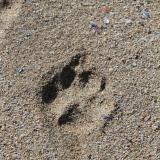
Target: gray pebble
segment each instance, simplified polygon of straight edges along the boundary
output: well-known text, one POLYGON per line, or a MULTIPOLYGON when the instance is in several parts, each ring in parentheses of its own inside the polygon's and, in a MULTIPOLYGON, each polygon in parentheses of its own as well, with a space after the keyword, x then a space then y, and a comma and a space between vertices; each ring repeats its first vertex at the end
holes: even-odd
POLYGON ((20 68, 16 68, 16 72, 18 73, 22 73, 24 70, 24 68, 22 67, 18 67, 20 68))
POLYGON ((148 9, 145 9, 143 12, 143 18, 146 19, 151 18, 150 11, 149 13, 148 9))

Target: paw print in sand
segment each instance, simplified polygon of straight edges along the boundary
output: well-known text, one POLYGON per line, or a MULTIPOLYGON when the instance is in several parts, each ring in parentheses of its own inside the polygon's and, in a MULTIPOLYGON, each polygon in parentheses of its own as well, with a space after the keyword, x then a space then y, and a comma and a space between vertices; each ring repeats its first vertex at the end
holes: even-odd
POLYGON ((45 108, 50 108, 50 113, 53 114, 55 122, 56 122, 57 126, 67 131, 80 134, 92 131, 96 127, 101 125, 103 116, 109 113, 113 110, 114 106, 111 96, 111 91, 108 86, 106 91, 106 78, 97 72, 95 68, 90 67, 89 56, 84 54, 77 54, 71 58, 71 59, 68 63, 64 63, 59 67, 52 69, 43 76, 41 86, 40 96, 41 102, 45 108))

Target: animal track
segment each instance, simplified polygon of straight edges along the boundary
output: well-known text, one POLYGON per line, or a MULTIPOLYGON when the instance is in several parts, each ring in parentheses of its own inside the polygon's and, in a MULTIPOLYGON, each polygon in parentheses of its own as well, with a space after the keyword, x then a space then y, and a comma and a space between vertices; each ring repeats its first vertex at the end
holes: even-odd
POLYGON ((57 122, 57 126, 65 128, 70 131, 78 133, 82 133, 82 130, 86 130, 90 131, 98 125, 100 125, 103 115, 107 114, 114 109, 114 104, 111 97, 111 92, 108 87, 108 92, 105 92, 106 83, 106 79, 103 75, 102 78, 99 73, 94 69, 87 65, 86 60, 89 58, 83 54, 77 54, 71 58, 70 62, 66 64, 62 63, 60 67, 53 69, 45 75, 44 75, 40 94, 42 104, 47 105, 50 109, 50 113, 53 113, 57 122), (78 125, 80 127, 74 127, 78 125))

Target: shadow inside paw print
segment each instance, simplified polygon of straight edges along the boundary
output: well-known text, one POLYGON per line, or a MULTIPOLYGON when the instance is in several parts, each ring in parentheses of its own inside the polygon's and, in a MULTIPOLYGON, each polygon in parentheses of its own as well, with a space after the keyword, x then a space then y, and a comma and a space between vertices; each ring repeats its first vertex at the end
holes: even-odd
POLYGON ((67 66, 63 68, 62 72, 60 73, 59 80, 62 87, 62 89, 66 89, 70 87, 75 78, 76 74, 75 70, 69 65, 67 65, 67 66))
POLYGON ((65 112, 64 110, 64 113, 60 116, 58 120, 58 124, 59 126, 69 123, 73 122, 75 120, 76 116, 78 113, 79 112, 77 106, 78 108, 78 104, 74 104, 70 106, 69 106, 65 112))
POLYGON ((83 72, 79 74, 80 81, 80 85, 83 87, 85 87, 87 83, 88 83, 90 78, 92 74, 92 71, 83 71, 83 72))
POLYGON ((58 94, 58 89, 57 84, 59 77, 58 79, 58 75, 54 75, 56 76, 49 82, 48 83, 48 84, 42 87, 42 102, 45 103, 50 103, 56 98, 58 94))
POLYGON ((57 96, 59 91, 64 90, 70 87, 74 80, 76 76, 75 68, 79 63, 79 61, 81 57, 81 55, 76 55, 76 56, 72 58, 70 63, 63 67, 62 71, 57 73, 46 85, 42 87, 42 102, 45 103, 49 104, 55 100, 57 96))

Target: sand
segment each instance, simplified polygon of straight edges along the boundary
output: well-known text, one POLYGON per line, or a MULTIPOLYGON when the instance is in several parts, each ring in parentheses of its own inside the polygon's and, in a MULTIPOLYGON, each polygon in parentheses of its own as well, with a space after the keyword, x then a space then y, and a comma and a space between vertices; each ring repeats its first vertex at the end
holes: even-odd
POLYGON ((0 0, 0 95, 0 160, 160 160, 160 154, 160 46, 160 0, 140 0, 128 1, 117 0, 111 1, 81 0, 16 0, 8 1, 7 5, 2 5, 2 0, 0 0), (109 13, 102 13, 100 8, 104 5, 110 8, 109 13), (143 15, 145 9, 148 9, 150 16, 148 18, 143 15), (97 26, 96 28, 90 26, 91 21, 95 22, 97 26), (102 24, 105 16, 107 17, 107 25, 102 24))

